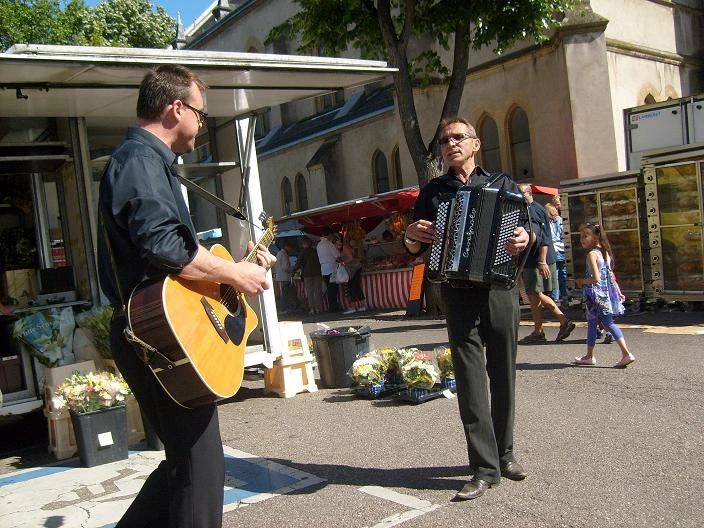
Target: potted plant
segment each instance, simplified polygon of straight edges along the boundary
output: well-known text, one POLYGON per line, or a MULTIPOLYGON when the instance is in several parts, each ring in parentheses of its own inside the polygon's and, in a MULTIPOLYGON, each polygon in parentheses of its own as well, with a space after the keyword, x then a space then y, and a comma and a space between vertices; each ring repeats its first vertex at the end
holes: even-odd
POLYGON ((128 435, 125 398, 132 393, 122 376, 107 372, 89 372, 85 374, 75 372, 56 388, 55 406, 60 409, 68 408, 70 414, 80 458, 83 465, 89 467, 128 458, 128 435))

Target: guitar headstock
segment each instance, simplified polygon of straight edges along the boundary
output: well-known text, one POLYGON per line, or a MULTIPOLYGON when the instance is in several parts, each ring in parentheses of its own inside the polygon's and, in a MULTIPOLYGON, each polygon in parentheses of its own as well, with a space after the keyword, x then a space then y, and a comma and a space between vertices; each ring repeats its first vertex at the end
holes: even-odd
POLYGON ((265 231, 260 240, 260 244, 267 246, 271 244, 275 238, 276 228, 274 221, 272 216, 267 216, 266 212, 262 211, 258 218, 261 223, 266 226, 265 231))

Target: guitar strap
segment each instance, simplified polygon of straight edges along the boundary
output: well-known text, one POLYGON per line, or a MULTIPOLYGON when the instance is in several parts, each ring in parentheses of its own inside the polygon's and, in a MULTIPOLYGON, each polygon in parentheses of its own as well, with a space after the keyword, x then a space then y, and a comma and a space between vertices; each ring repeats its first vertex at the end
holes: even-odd
POLYGON ((117 291, 120 301, 122 314, 125 314, 126 326, 123 331, 126 341, 132 345, 138 356, 146 365, 153 369, 158 368, 169 370, 175 368, 174 364, 154 347, 142 340, 133 332, 128 314, 124 296, 121 288, 114 255, 109 235, 103 219, 102 208, 99 211, 99 224, 110 256, 111 266, 117 291))

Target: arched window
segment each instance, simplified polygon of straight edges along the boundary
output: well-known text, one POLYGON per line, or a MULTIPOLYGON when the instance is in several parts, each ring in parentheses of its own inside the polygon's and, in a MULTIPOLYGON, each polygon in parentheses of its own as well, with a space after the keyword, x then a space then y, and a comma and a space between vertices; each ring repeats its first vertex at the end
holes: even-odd
POLYGON ((528 119, 525 111, 520 108, 516 108, 510 116, 509 129, 511 150, 513 177, 516 181, 525 181, 532 180, 534 176, 533 172, 532 163, 531 145, 528 119))
POLYGON ((297 211, 304 211, 308 209, 307 185, 305 179, 302 174, 298 173, 295 179, 296 195, 297 211))
POLYGON ((498 128, 493 118, 487 116, 481 121, 478 133, 481 143, 480 151, 481 155, 481 166, 489 171, 496 171, 501 169, 501 158, 498 128))
POLYGON ((400 155, 399 147, 397 146, 393 149, 392 158, 392 164, 393 184, 393 188, 396 189, 401 188, 403 180, 402 175, 400 155))
POLYGON ((373 167, 374 189, 374 193, 381 193, 389 191, 390 189, 389 175, 387 161, 385 156, 381 151, 377 150, 374 154, 373 159, 373 167))
POLYGON ((282 182, 281 192, 282 200, 282 217, 290 214, 293 212, 294 204, 292 188, 289 178, 285 177, 282 182))

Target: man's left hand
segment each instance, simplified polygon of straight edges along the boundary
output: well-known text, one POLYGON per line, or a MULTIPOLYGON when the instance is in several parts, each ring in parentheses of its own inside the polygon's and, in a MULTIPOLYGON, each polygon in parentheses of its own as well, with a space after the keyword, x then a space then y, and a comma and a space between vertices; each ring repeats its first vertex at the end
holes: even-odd
POLYGON ((512 236, 508 238, 505 246, 507 251, 510 255, 514 256, 526 249, 530 240, 530 236, 523 226, 519 226, 515 228, 512 236))
MULTIPOLYGON (((257 249, 257 263, 261 266, 268 270, 271 269, 277 260, 273 254, 269 252, 268 248, 261 245, 257 249)), ((254 247, 254 243, 250 240, 247 247, 247 253, 251 252, 254 247)))

